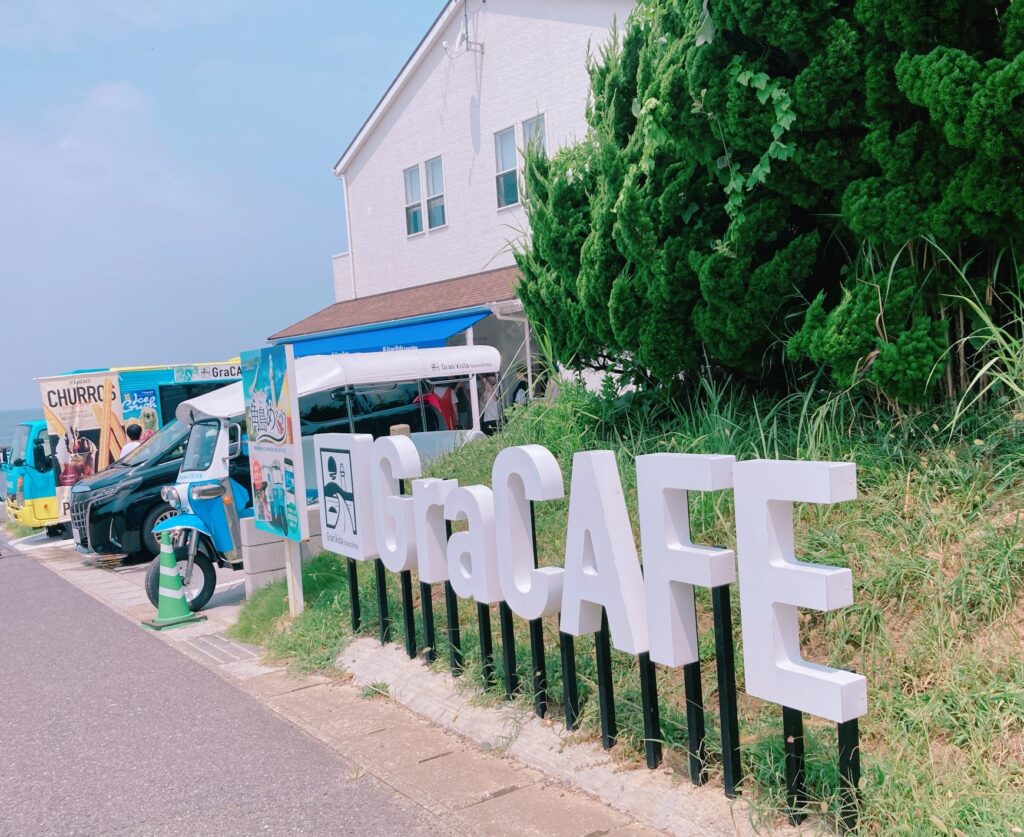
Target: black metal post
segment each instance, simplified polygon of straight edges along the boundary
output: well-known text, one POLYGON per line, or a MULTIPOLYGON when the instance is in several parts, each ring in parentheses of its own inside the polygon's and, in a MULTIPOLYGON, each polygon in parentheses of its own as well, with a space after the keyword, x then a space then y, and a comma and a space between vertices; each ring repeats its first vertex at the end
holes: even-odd
POLYGON ((450 655, 451 674, 456 677, 462 675, 464 663, 461 645, 461 635, 457 597, 449 581, 445 581, 444 589, 446 612, 446 626, 450 655))
POLYGON ((742 777, 738 723, 737 698, 735 680, 735 666, 730 594, 729 584, 712 588, 712 598, 716 648, 716 656, 721 725, 723 772, 723 782, 726 796, 731 798, 737 795, 737 789, 742 777))
POLYGON ((844 825, 848 830, 855 830, 858 824, 859 804, 860 760, 859 729, 858 719, 854 719, 838 724, 839 766, 840 785, 842 794, 841 811, 841 818, 844 825))
MULTIPOLYGON (((416 658, 417 649, 411 571, 406 570, 399 573, 400 581, 401 604, 403 613, 404 642, 407 655, 412 659, 416 658)), ((398 480, 399 495, 405 495, 405 484, 403 480, 398 480)))
POLYGON ((359 632, 361 625, 361 612, 359 596, 358 579, 358 572, 356 561, 351 558, 347 558, 347 574, 349 591, 351 624, 353 632, 359 632))
POLYGON ((602 745, 606 750, 612 748, 616 742, 617 732, 612 675, 610 637, 606 614, 602 608, 601 627, 595 635, 595 646, 597 677, 597 685, 602 733, 602 745))
POLYGON ((785 766, 787 793, 787 803, 789 810, 789 820, 792 825, 799 825, 806 817, 806 813, 802 810, 806 804, 804 737, 802 711, 783 706, 783 729, 785 749, 785 766))
MULTIPOLYGON (((444 586, 444 591, 446 614, 446 628, 449 647, 450 664, 453 677, 457 677, 462 674, 464 666, 461 644, 461 635, 457 596, 455 594, 450 581, 445 581, 444 586)), ((451 521, 445 520, 446 539, 451 539, 452 529, 451 521)))
POLYGON ((499 622, 502 646, 503 668, 503 675, 506 699, 511 700, 518 688, 518 681, 514 634, 513 614, 506 602, 502 601, 499 605, 499 622))
POLYGON ((493 642, 491 624, 491 615, 489 605, 477 602, 477 607, 482 673, 486 690, 492 688, 494 683, 493 642))
POLYGON ((424 641, 426 648, 426 661, 431 664, 436 658, 436 638, 431 585, 424 582, 420 582, 421 607, 423 616, 423 625, 424 641))
POLYGON ((532 681, 535 712, 538 717, 544 718, 547 712, 548 705, 546 660, 545 655, 543 624, 541 618, 529 622, 531 653, 533 668, 533 676, 532 681))
POLYGON ((701 665, 699 660, 683 666, 683 674, 686 704, 686 710, 688 733, 688 753, 691 781, 694 786, 702 786, 707 780, 707 757, 705 739, 705 722, 701 675, 701 665))
POLYGON ((573 730, 577 727, 579 718, 579 708, 578 685, 576 667, 574 636, 560 631, 559 638, 563 685, 563 698, 566 730, 573 730))
POLYGON ((375 567, 376 591, 378 608, 380 619, 380 640, 383 645, 391 641, 391 621, 389 613, 386 585, 386 578, 385 567, 379 558, 374 561, 375 567))
POLYGON ((404 627, 404 643, 407 654, 412 660, 417 654, 417 644, 412 585, 411 571, 403 571, 399 573, 404 627))
MULTIPOLYGON (((543 629, 543 623, 541 619, 536 619, 529 622, 533 679, 533 690, 535 710, 537 716, 542 718, 546 716, 548 702, 547 693, 547 676, 543 629)), ((533 549, 533 560, 535 569, 539 566, 536 532, 536 522, 534 502, 532 500, 530 505, 531 517, 531 526, 533 549)))
POLYGON ((640 675, 642 711, 644 726, 645 748, 646 762, 649 769, 654 769, 662 762, 662 749, 656 671, 656 666, 651 660, 648 652, 638 655, 640 675))

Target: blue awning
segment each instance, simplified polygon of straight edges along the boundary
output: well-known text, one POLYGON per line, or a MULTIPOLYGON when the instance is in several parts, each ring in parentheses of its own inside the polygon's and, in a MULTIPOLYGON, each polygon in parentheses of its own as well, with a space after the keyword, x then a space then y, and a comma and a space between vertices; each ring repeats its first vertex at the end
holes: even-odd
POLYGON ((370 352, 411 348, 432 348, 444 346, 450 337, 470 327, 491 313, 488 309, 475 309, 471 311, 462 311, 457 314, 411 320, 394 321, 371 326, 345 330, 334 334, 302 339, 280 341, 293 343, 296 357, 324 354, 370 352))

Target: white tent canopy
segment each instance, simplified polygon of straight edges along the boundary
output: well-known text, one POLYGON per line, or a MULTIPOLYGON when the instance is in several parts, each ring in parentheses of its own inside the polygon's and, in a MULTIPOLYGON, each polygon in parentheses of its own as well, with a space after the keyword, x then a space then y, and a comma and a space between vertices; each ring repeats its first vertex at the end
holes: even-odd
MULTIPOLYGON (((299 397, 346 386, 402 382, 498 372, 500 365, 500 353, 491 346, 461 346, 426 349, 413 349, 382 352, 307 356, 295 359, 299 397)), ((181 403, 176 410, 177 419, 189 424, 201 418, 210 417, 234 418, 245 412, 242 382, 236 382, 181 403)))

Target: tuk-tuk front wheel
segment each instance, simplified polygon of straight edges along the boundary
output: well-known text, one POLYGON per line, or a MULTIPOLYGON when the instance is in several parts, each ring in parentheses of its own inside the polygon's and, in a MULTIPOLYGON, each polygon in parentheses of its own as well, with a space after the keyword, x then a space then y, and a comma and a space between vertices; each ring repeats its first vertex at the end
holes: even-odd
MULTIPOLYGON (((188 563, 187 557, 180 557, 176 564, 181 577, 186 600, 191 611, 198 612, 208 603, 214 592, 216 584, 216 573, 214 565, 201 546, 195 557, 191 577, 188 584, 183 583, 188 563)), ((151 562, 146 574, 145 587, 148 598, 154 606, 158 606, 160 566, 159 556, 151 562)))

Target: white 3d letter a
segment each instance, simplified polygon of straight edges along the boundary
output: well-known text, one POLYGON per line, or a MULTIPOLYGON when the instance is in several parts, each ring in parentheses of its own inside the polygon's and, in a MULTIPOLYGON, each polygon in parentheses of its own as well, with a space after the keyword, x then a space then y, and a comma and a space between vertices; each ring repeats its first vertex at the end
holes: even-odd
POLYGON ((575 453, 572 472, 561 621, 561 630, 576 636, 595 633, 601 628, 601 607, 606 610, 613 645, 624 653, 639 654, 648 651, 643 579, 614 455, 611 451, 575 453))

